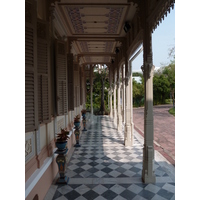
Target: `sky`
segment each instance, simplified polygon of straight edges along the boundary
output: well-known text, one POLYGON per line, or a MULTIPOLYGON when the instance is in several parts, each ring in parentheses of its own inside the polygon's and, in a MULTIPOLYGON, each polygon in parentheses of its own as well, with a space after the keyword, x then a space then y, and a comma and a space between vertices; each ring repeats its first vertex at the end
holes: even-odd
MULTIPOLYGON (((199 1, 176 0, 176 41, 174 32, 175 26, 175 12, 173 9, 153 33, 153 62, 156 67, 162 63, 169 62, 168 55, 168 50, 175 42, 176 46, 176 122, 175 126, 176 140, 176 199, 196 199, 199 195, 199 182, 200 178, 199 167, 199 118, 200 108, 199 104, 200 94, 200 85, 198 68, 200 68, 199 53, 200 40, 199 15, 199 1)), ((25 178, 24 151, 24 140, 25 114, 24 110, 25 100, 24 73, 25 67, 24 56, 25 52, 24 48, 25 42, 24 37, 24 1, 16 1, 2 1, 1 4, 2 9, 0 15, 1 26, 3 31, 0 32, 1 44, 0 48, 1 54, 0 64, 1 64, 0 84, 1 90, 1 133, 2 131, 1 140, 6 141, 10 138, 11 148, 8 148, 6 142, 0 143, 1 152, 7 152, 1 154, 1 160, 7 162, 9 158, 14 163, 18 163, 15 167, 15 178, 18 183, 16 187, 12 187, 12 194, 10 191, 10 182, 5 171, 13 171, 13 165, 1 165, 0 170, 2 179, 4 180, 3 195, 9 194, 10 199, 15 199, 16 193, 20 199, 24 199, 25 178), (17 146, 16 156, 7 156, 12 154, 17 146), (12 136, 8 136, 11 132, 12 136), (12 129, 15 131, 10 131, 12 129)), ((135 68, 140 69, 142 62, 142 52, 133 62, 135 68)))
MULTIPOLYGON (((152 35, 152 39, 153 59, 153 63, 155 67, 161 67, 163 63, 164 64, 169 64, 170 60, 169 56, 168 58, 169 49, 175 46, 175 6, 174 9, 170 11, 164 19, 155 30, 152 35)), ((142 70, 141 69, 142 64, 143 66, 143 52, 141 52, 132 63, 132 71, 142 70)))

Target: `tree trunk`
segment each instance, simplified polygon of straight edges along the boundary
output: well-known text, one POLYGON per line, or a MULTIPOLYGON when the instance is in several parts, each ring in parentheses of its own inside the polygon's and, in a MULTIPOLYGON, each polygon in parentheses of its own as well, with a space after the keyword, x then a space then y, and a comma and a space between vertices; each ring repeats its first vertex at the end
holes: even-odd
POLYGON ((174 109, 175 107, 175 103, 174 94, 174 90, 175 89, 171 90, 172 95, 173 107, 174 109))
POLYGON ((102 87, 101 90, 102 88, 101 95, 101 101, 100 114, 104 114, 105 112, 104 98, 104 80, 105 79, 101 78, 101 83, 102 87))

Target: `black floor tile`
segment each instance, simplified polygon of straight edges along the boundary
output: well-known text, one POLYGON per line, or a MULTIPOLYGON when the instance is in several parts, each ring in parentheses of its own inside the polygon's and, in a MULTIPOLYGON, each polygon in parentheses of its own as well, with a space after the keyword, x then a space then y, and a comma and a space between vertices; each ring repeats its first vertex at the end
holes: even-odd
POLYGON ((102 171, 106 173, 110 173, 112 170, 113 172, 113 170, 107 167, 104 168, 100 171, 102 171))
POLYGON ((57 189, 53 197, 53 200, 58 198, 62 196, 62 195, 57 189))
POLYGON ((80 196, 81 196, 79 193, 74 190, 72 190, 72 191, 64 195, 67 199, 73 200, 79 197, 80 196))
MULTIPOLYGON (((93 167, 94 167, 100 163, 95 162, 95 161, 91 162, 87 164, 89 165, 93 167)), ((90 157, 90 159, 91 159, 91 158, 90 157)))
POLYGON ((171 199, 171 198, 174 194, 164 189, 163 189, 159 190, 159 192, 157 194, 167 199, 171 199))
POLYGON ((110 190, 108 190, 101 195, 102 196, 106 199, 108 200, 112 200, 118 195, 116 193, 110 190))
POLYGON ((115 170, 121 173, 123 173, 127 170, 121 167, 119 167, 116 169, 115 170))
POLYGON ((88 200, 92 200, 98 197, 100 195, 98 194, 92 190, 91 190, 82 195, 83 196, 88 200))
POLYGON ((130 168, 129 170, 134 172, 137 173, 141 170, 141 169, 134 167, 130 168))
POLYGON ((120 195, 121 196, 127 200, 132 200, 136 195, 136 194, 128 190, 124 190, 120 195))
POLYGON ((81 184, 69 184, 70 187, 74 189, 76 189, 76 188, 81 186, 81 184))
POLYGON ((131 186, 131 184, 118 184, 121 186, 125 188, 127 188, 131 186))
POLYGON ((85 170, 79 167, 80 168, 78 168, 74 170, 72 170, 78 174, 84 171, 85 171, 85 170))
POLYGON ((139 195, 147 199, 149 199, 153 198, 154 195, 155 197, 155 194, 147 190, 143 190, 137 195, 139 195))
POLYGON ((81 161, 81 162, 76 163, 76 165, 80 167, 85 165, 85 163, 81 161))
POLYGON ((114 186, 116 184, 102 184, 103 186, 109 189, 110 188, 114 186))

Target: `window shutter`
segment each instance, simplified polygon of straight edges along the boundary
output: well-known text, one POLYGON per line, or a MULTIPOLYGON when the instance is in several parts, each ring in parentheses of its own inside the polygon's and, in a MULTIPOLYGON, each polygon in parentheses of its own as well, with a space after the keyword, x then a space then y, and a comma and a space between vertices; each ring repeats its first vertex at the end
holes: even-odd
POLYGON ((37 98, 37 42, 36 21, 37 23, 36 16, 36 2, 33 0, 26 0, 25 3, 25 132, 32 131, 36 129, 37 129, 38 123, 37 98))
POLYGON ((77 100, 78 98, 77 103, 77 107, 81 106, 80 105, 80 66, 78 65, 77 79, 77 100))
POLYGON ((83 86, 82 83, 82 67, 80 70, 80 75, 79 73, 80 77, 80 105, 83 105, 83 101, 82 92, 83 88, 81 87, 83 86))
POLYGON ((67 114, 67 78, 67 72, 66 53, 66 49, 65 42, 61 41, 57 41, 56 44, 56 65, 57 83, 57 115, 62 115, 67 114))
POLYGON ((78 63, 74 63, 74 85, 75 95, 74 97, 75 107, 79 107, 80 105, 80 77, 79 73, 80 69, 79 71, 80 68, 78 63))
POLYGON ((50 98, 51 100, 50 91, 50 51, 48 33, 48 23, 42 20, 37 19, 37 60, 38 66, 37 64, 38 84, 38 119, 41 124, 43 122, 46 123, 50 121, 50 98))
POLYGON ((73 61, 73 55, 74 54, 71 53, 67 54, 67 58, 68 74, 68 110, 74 110, 74 76, 73 61))

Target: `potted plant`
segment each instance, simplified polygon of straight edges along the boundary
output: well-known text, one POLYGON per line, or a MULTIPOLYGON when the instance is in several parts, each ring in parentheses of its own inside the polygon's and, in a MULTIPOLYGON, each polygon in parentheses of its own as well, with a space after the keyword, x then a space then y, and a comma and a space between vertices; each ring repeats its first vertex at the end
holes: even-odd
POLYGON ((61 150, 65 149, 67 142, 67 141, 69 137, 68 138, 69 133, 70 132, 65 129, 61 129, 61 133, 58 133, 56 136, 56 147, 60 150, 61 150))
POLYGON ((81 112, 83 117, 85 117, 86 113, 86 109, 82 109, 81 112))
POLYGON ((74 119, 74 123, 75 127, 79 127, 80 123, 80 115, 77 115, 74 119))

